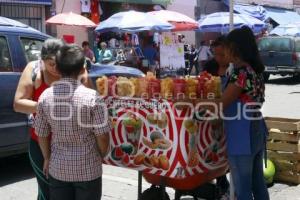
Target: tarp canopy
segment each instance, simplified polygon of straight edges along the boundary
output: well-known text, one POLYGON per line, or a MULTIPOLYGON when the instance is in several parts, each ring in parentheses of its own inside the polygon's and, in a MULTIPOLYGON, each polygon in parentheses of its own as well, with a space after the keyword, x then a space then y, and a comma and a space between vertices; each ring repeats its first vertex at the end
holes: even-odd
MULTIPOLYGON (((251 16, 261 20, 264 21, 270 18, 279 24, 287 24, 300 21, 300 15, 296 12, 289 10, 281 8, 273 8, 265 6, 256 5, 244 4, 235 4, 234 7, 234 11, 238 13, 250 15, 251 16)), ((223 0, 224 4, 228 6, 229 6, 229 0, 223 0)))
MULTIPOLYGON (((241 4, 235 4, 233 10, 237 13, 249 15, 263 21, 265 20, 267 16, 266 17, 267 12, 264 7, 259 5, 241 4)), ((229 0, 223 0, 224 4, 228 6, 229 6, 229 0)))
POLYGON ((300 15, 297 13, 293 11, 284 9, 275 8, 271 8, 265 7, 265 8, 267 11, 267 18, 271 18, 273 20, 277 23, 281 25, 284 24, 288 24, 296 22, 300 22, 300 15))
MULTIPOLYGON (((217 12, 205 16, 198 21, 199 25, 199 31, 204 32, 216 32, 225 33, 223 34, 230 32, 230 22, 229 17, 230 13, 228 12, 217 12)), ((252 29, 254 33, 258 33, 262 31, 266 27, 265 23, 256 18, 252 17, 248 15, 240 14, 236 14, 236 12, 233 16, 234 18, 233 23, 233 27, 235 28, 239 28, 243 26, 247 26, 252 29)))
POLYGON ((286 24, 277 26, 277 27, 270 32, 270 35, 288 36, 300 36, 300 23, 296 23, 294 24, 286 24))
POLYGON ((267 13, 266 9, 262 6, 256 5, 237 4, 235 5, 234 6, 234 11, 241 14, 246 14, 261 20, 264 21, 267 17, 267 13))

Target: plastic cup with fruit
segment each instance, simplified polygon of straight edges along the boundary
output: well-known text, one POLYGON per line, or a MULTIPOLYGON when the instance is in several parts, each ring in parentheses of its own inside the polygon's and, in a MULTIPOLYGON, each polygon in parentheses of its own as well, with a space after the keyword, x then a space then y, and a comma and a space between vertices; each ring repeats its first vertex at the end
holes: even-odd
POLYGON ((124 121, 122 122, 125 129, 126 134, 127 138, 127 141, 133 145, 135 149, 134 151, 136 152, 138 147, 141 133, 142 124, 143 124, 141 119, 139 119, 136 115, 132 114, 128 114, 126 118, 122 120, 124 121))

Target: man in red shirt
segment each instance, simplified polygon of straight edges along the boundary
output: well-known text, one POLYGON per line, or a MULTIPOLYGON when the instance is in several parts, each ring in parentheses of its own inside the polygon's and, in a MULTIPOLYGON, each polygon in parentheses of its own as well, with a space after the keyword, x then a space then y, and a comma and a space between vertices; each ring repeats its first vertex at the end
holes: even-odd
POLYGON ((90 48, 89 42, 88 41, 84 41, 83 43, 82 41, 82 46, 84 53, 85 57, 89 59, 90 61, 94 63, 95 61, 95 57, 94 53, 90 48))

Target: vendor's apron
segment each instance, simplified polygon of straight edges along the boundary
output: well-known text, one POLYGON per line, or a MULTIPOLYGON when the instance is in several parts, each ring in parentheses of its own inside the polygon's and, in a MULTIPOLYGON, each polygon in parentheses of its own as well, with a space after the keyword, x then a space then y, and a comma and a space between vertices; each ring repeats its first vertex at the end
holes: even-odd
POLYGON ((251 150, 251 141, 250 137, 251 131, 251 124, 253 121, 247 117, 258 117, 259 123, 259 131, 267 137, 268 131, 264 120, 260 111, 253 113, 245 113, 245 104, 239 100, 235 100, 229 107, 224 110, 224 117, 225 115, 224 123, 224 127, 226 136, 227 144, 227 149, 228 155, 250 155, 252 151, 251 150), (233 118, 235 119, 229 119, 228 117, 233 118))

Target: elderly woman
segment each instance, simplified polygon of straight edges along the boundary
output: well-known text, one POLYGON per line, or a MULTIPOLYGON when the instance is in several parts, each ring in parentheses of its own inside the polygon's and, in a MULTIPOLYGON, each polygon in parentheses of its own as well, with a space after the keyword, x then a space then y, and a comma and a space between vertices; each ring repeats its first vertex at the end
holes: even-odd
POLYGON ((100 47, 101 48, 98 53, 98 62, 101 63, 108 63, 112 61, 113 57, 113 56, 112 52, 108 49, 107 48, 107 44, 105 42, 101 42, 100 47))

